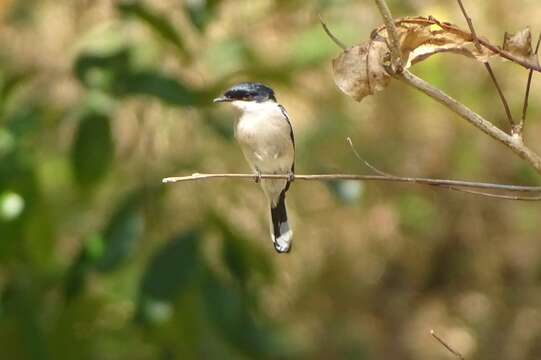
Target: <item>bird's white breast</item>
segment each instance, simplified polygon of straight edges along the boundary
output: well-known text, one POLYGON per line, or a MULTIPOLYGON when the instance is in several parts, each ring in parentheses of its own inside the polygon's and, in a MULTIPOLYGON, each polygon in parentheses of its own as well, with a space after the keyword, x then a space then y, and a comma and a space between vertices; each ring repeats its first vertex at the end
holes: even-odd
POLYGON ((276 102, 270 101, 258 103, 254 102, 236 101, 232 104, 243 110, 243 114, 238 121, 235 134, 237 139, 243 148, 245 155, 250 163, 264 173, 286 173, 290 171, 293 162, 294 152, 290 125, 282 110, 276 102))

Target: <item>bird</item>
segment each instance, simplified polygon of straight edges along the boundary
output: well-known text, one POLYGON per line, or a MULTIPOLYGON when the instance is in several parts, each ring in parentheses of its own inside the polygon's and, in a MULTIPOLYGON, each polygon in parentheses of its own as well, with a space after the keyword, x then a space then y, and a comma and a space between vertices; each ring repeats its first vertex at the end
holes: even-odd
POLYGON ((276 99, 274 91, 269 87, 260 83, 246 82, 232 86, 221 95, 213 100, 214 103, 229 103, 239 109, 241 113, 235 124, 235 137, 240 146, 244 156, 255 174, 255 181, 260 184, 268 201, 270 209, 270 228, 271 236, 275 250, 279 253, 287 253, 291 251, 293 232, 291 226, 289 225, 285 200, 286 194, 294 177, 295 144, 292 126, 287 111, 276 99), (286 179, 261 179, 261 174, 277 174, 288 175, 286 179))

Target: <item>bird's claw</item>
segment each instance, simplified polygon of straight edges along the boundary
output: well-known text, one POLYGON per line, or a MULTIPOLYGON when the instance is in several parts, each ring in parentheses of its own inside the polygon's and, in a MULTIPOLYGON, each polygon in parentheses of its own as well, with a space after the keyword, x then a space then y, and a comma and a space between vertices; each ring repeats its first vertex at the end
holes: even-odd
POLYGON ((290 184, 291 183, 295 180, 295 174, 293 172, 289 172, 287 175, 287 180, 290 184))
POLYGON ((260 183, 261 179, 261 172, 258 170, 256 170, 256 172, 254 176, 255 184, 260 183))

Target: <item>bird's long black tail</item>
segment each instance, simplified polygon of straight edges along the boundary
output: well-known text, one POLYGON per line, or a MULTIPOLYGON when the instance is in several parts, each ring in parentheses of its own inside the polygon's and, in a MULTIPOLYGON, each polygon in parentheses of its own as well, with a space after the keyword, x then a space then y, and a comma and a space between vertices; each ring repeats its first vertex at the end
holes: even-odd
POLYGON ((271 227, 272 225, 271 234, 276 251, 280 253, 288 253, 291 249, 292 236, 293 234, 288 222, 285 201, 285 193, 287 189, 285 189, 280 195, 278 200, 274 206, 271 203, 271 227))

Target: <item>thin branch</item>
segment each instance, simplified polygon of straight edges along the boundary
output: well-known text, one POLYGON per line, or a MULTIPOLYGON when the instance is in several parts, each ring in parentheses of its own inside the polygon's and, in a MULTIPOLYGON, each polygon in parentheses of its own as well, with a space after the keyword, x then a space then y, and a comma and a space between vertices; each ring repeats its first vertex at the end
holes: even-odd
POLYGON ((321 15, 319 15, 319 20, 325 32, 333 42, 343 50, 347 50, 347 46, 336 37, 330 30, 327 26, 323 19, 321 15))
POLYGON ((465 359, 462 354, 455 350, 442 339, 436 334, 434 330, 431 329, 430 332, 431 336, 435 339, 451 353, 456 357, 459 359, 463 360, 465 359))
MULTIPOLYGON (((476 182, 441 179, 420 178, 382 175, 331 174, 326 174, 304 175, 294 174, 294 180, 319 181, 349 180, 366 181, 375 181, 394 182, 432 186, 436 186, 453 190, 457 188, 482 189, 528 193, 541 193, 541 187, 533 186, 525 186, 476 182)), ((189 176, 173 177, 169 177, 162 179, 162 183, 170 183, 229 178, 252 180, 256 180, 256 175, 252 174, 234 174, 230 173, 208 174, 195 173, 189 176)), ((285 174, 261 174, 261 179, 289 179, 289 175, 285 174)), ((519 197, 515 199, 501 197, 504 199, 517 200, 524 200, 519 197)), ((541 195, 538 199, 541 200, 541 195)))
POLYGON ((346 140, 348 143, 352 151, 357 159, 370 169, 379 175, 391 178, 395 176, 381 170, 372 165, 367 161, 363 158, 360 155, 353 144, 351 138, 347 137, 346 140))
MULTIPOLYGON (((522 116, 517 129, 519 134, 522 134, 524 127, 527 112, 529 95, 530 91, 531 83, 533 75, 533 71, 534 70, 530 69, 528 75, 527 83, 526 88, 522 113, 522 116)), ((536 45, 534 54, 537 55, 538 53, 541 41, 541 34, 540 32, 536 45)))
POLYGON ((505 145, 522 158, 528 162, 536 169, 538 173, 541 173, 541 157, 526 146, 521 139, 509 135, 496 127, 490 122, 482 117, 441 90, 434 87, 427 82, 405 69, 402 73, 395 76, 411 86, 428 95, 448 108, 488 135, 505 145))
POLYGON ((534 64, 499 47, 494 45, 487 41, 480 38, 479 40, 481 44, 491 51, 500 55, 500 56, 520 65, 527 69, 533 70, 537 72, 541 72, 541 66, 538 64, 534 64))
MULTIPOLYGON (((489 74, 492 81, 496 88, 500 98, 505 110, 507 118, 511 126, 511 132, 516 133, 517 129, 517 125, 514 120, 510 111, 509 105, 501 88, 490 65, 487 60, 484 64, 486 69, 489 74)), ((468 15, 464 6, 461 0, 457 0, 460 8, 466 20, 472 36, 475 46, 479 52, 482 52, 482 47, 477 36, 473 23, 471 19, 468 15)))
POLYGON ((493 83, 496 88, 505 111, 508 120, 511 126, 511 131, 513 134, 517 132, 517 125, 514 120, 511 113, 508 103, 490 65, 488 62, 485 62, 484 65, 487 71, 488 72, 493 83))
MULTIPOLYGON (((524 196, 501 194, 497 194, 479 191, 472 190, 468 190, 460 187, 438 184, 427 184, 433 186, 444 187, 451 190, 462 192, 479 196, 509 200, 536 201, 541 200, 541 196, 524 196)), ((352 151, 357 159, 370 169, 376 173, 382 176, 389 178, 397 178, 398 176, 385 172, 376 167, 360 156, 353 143, 351 138, 347 137, 347 141, 352 151)))
POLYGON ((470 17, 469 17, 461 0, 457 0, 457 1, 466 20, 476 47, 478 51, 482 51, 480 43, 474 28, 473 23, 470 17))
POLYGON ((375 2, 383 19, 387 33, 388 33, 390 41, 389 47, 391 52, 391 57, 392 61, 393 69, 395 73, 400 73, 402 70, 402 61, 400 53, 399 38, 397 30, 394 21, 393 17, 387 4, 385 0, 375 0, 375 2))
POLYGON ((507 200, 522 201, 541 201, 541 196, 521 196, 513 195, 497 194, 484 192, 453 187, 448 187, 452 190, 485 197, 501 199, 507 200))

